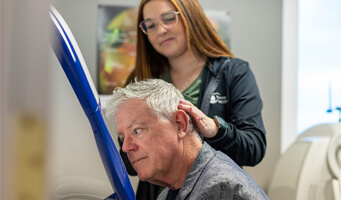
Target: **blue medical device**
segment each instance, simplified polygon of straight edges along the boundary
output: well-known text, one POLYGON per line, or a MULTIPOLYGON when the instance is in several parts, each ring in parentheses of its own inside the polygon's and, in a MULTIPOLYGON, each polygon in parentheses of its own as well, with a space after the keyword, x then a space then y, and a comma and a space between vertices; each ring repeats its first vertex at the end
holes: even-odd
POLYGON ((106 199, 130 200, 134 200, 135 196, 125 167, 113 141, 103 116, 99 97, 89 73, 79 48, 69 28, 64 20, 55 8, 51 7, 50 14, 55 34, 54 43, 52 45, 54 51, 71 85, 92 127, 98 149, 108 177, 115 193, 106 199))

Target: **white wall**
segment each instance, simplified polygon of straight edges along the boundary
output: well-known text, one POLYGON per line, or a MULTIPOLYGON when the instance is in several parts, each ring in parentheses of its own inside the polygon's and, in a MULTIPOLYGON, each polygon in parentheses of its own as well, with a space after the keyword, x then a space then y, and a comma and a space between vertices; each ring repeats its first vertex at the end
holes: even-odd
MULTIPOLYGON (((266 190, 276 162, 280 154, 281 126, 281 91, 282 87, 281 83, 282 47, 282 10, 283 8, 281 0, 260 0, 256 1, 244 0, 234 1, 236 0, 198 0, 204 8, 209 9, 225 10, 230 12, 231 16, 231 47, 233 52, 236 56, 248 61, 256 77, 264 104, 263 117, 267 134, 267 138, 268 146, 266 155, 263 161, 255 167, 247 167, 245 168, 263 189, 266 190)), ((69 153, 77 152, 86 154, 70 160, 76 167, 74 171, 80 170, 93 176, 99 173, 101 178, 105 179, 105 174, 101 172, 91 172, 95 167, 101 168, 100 160, 93 155, 95 160, 91 161, 91 167, 84 164, 88 153, 92 155, 96 150, 92 135, 91 128, 82 111, 63 73, 57 66, 53 66, 55 71, 55 75, 53 81, 55 85, 52 92, 55 105, 53 109, 56 135, 65 136, 65 139, 57 138, 58 143, 55 149, 61 148, 72 157, 69 153), (66 142, 66 138, 72 139, 66 142)), ((96 83, 96 66, 97 60, 96 37, 97 7, 99 3, 115 5, 137 6, 139 1, 135 0, 124 1, 120 0, 103 0, 99 1, 89 0, 55 0, 54 5, 64 18, 73 32, 87 64, 90 72, 95 83, 96 83)), ((63 166, 65 165, 63 158, 59 157, 56 161, 58 165, 63 166)))

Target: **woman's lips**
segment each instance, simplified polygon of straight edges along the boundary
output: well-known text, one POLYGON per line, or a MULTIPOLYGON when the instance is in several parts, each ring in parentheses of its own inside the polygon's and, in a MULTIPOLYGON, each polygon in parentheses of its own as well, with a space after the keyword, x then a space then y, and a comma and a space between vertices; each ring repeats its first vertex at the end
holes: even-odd
POLYGON ((160 43, 160 45, 164 45, 168 44, 172 39, 173 41, 173 38, 169 38, 164 40, 160 43))

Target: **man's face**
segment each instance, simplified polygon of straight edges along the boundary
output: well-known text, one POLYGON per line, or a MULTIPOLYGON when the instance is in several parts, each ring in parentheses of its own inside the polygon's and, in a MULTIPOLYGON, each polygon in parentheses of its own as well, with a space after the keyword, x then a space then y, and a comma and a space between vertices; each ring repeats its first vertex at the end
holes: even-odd
POLYGON ((133 99, 121 105, 115 115, 115 120, 119 137, 124 141, 123 143, 122 150, 127 153, 129 159, 132 165, 137 172, 139 178, 143 181, 147 181, 151 182, 160 181, 165 177, 169 177, 176 168, 177 163, 176 163, 175 159, 179 153, 180 148, 176 124, 166 119, 159 119, 150 109, 146 104, 145 100, 133 99))

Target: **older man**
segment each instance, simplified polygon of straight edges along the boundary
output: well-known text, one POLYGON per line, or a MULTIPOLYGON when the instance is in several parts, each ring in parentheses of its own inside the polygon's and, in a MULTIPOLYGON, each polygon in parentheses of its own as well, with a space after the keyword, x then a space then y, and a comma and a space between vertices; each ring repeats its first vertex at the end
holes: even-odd
POLYGON ((142 81, 138 81, 131 83, 125 88, 121 88, 115 89, 111 98, 106 107, 106 111, 107 117, 114 117, 117 127, 117 132, 120 139, 123 143, 122 150, 127 153, 130 162, 137 173, 140 180, 149 182, 153 184, 168 187, 160 195, 157 199, 262 199, 268 199, 262 190, 247 173, 238 166, 226 155, 219 151, 216 151, 206 143, 201 140, 193 125, 190 116, 183 110, 178 108, 179 102, 183 97, 180 91, 176 89, 173 85, 157 79, 149 79, 142 81))

